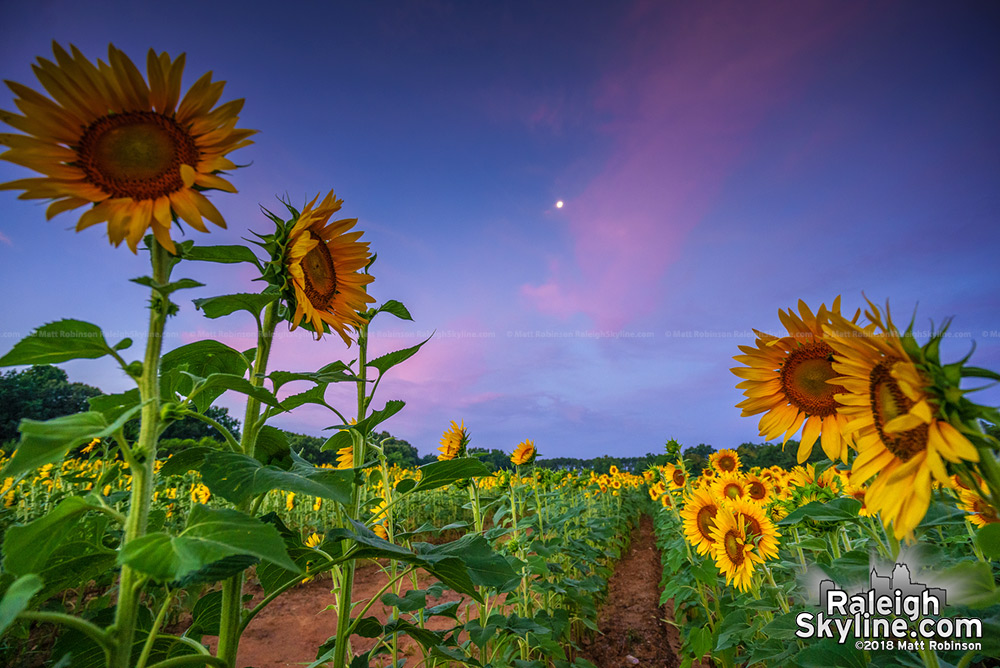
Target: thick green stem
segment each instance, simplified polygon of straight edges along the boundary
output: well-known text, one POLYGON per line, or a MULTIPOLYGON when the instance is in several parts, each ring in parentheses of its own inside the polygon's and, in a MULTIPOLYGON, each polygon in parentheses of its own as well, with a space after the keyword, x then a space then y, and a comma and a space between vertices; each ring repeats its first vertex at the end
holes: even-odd
MULTIPOLYGON (((130 506, 124 529, 121 547, 145 534, 155 481, 154 469, 157 440, 160 430, 159 369, 164 327, 169 313, 170 301, 154 290, 151 300, 148 336, 141 376, 138 381, 141 403, 141 422, 139 438, 134 452, 135 460, 130 467, 132 482, 130 506)), ((114 626, 114 646, 109 664, 111 668, 131 668, 131 656, 140 601, 142 575, 126 564, 122 566, 114 626)), ((163 285, 168 283, 173 262, 168 253, 155 239, 151 239, 150 248, 153 278, 156 284, 163 285)))
MULTIPOLYGON (((351 561, 343 566, 343 575, 338 596, 338 612, 337 633, 333 664, 334 668, 343 668, 347 651, 353 590, 355 562, 351 561)), ((366 382, 367 352, 367 343, 368 325, 359 326, 357 342, 359 349, 357 392, 357 422, 361 422, 365 417, 368 405, 366 382)), ((351 506, 348 510, 348 516, 357 521, 360 511, 361 495, 362 488, 356 484, 352 492, 351 506)), ((354 440, 354 463, 357 467, 363 464, 365 444, 364 435, 354 440)))
MULTIPOLYGON (((225 661, 227 666, 235 666, 240 635, 243 629, 241 616, 243 609, 242 600, 244 577, 242 572, 223 582, 219 642, 216 655, 225 661)), ((274 333, 278 322, 277 303, 272 301, 265 307, 263 323, 258 322, 258 332, 257 345, 250 381, 256 387, 263 386, 274 333)), ((239 449, 245 454, 251 457, 255 456, 255 443, 259 429, 256 425, 260 411, 260 401, 248 395, 239 449)), ((245 512, 250 509, 252 501, 242 503, 239 509, 245 512)))

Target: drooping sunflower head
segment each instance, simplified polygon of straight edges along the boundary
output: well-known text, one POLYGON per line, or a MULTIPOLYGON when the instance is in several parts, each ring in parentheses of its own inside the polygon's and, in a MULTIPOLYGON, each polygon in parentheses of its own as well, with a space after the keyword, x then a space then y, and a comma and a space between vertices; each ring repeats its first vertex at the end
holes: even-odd
POLYGON ((510 459, 513 464, 518 465, 524 465, 532 463, 538 455, 533 441, 526 439, 517 446, 510 459))
MULTIPOLYGON (((846 422, 839 414, 835 395, 844 390, 833 382, 838 375, 832 367, 833 350, 825 338, 823 326, 840 313, 840 298, 836 297, 829 310, 822 304, 815 315, 801 299, 798 304, 799 312, 779 310, 779 318, 788 332, 788 336, 780 337, 757 332, 756 347, 738 346, 743 353, 733 358, 747 366, 730 369, 733 373, 744 380, 737 384, 747 398, 738 404, 743 416, 765 413, 759 423, 760 434, 769 440, 783 435, 783 445, 802 427, 802 435, 797 456, 800 463, 807 460, 817 439, 821 437, 821 445, 829 458, 846 460, 850 440, 841 433, 846 422)), ((861 313, 857 313, 851 322, 855 322, 861 313)))
POLYGON ((887 527, 891 524, 897 538, 909 537, 926 513, 931 499, 931 476, 946 485, 949 481, 945 462, 979 462, 979 453, 969 440, 944 417, 941 406, 948 389, 935 387, 934 377, 946 378, 945 374, 932 375, 927 371, 936 365, 936 354, 916 347, 909 332, 902 335, 892 322, 887 306, 884 316, 879 308, 869 302, 868 318, 872 324, 864 328, 840 318, 833 318, 827 328, 828 340, 835 351, 833 368, 841 375, 835 379, 845 390, 835 396, 841 405, 840 412, 848 420, 844 430, 851 432, 858 449, 851 476, 852 484, 860 485, 874 477, 865 495, 865 504, 879 514, 887 527))
POLYGON ((0 144, 10 148, 0 158, 32 169, 44 175, 0 184, 0 190, 24 190, 19 198, 53 200, 46 213, 47 218, 91 204, 77 222, 77 231, 106 221, 109 239, 116 247, 124 240, 133 252, 148 229, 169 252, 176 252, 170 233, 172 222, 181 219, 199 231, 208 232, 202 218, 225 228, 223 216, 201 192, 211 189, 235 192, 235 188, 219 174, 237 167, 226 154, 252 143, 248 138, 256 131, 235 128, 244 100, 231 101, 216 108, 225 82, 212 82, 210 72, 202 76, 181 99, 181 81, 185 60, 184 54, 173 60, 165 53, 148 52, 146 79, 125 54, 110 44, 108 63, 98 60, 96 67, 72 44, 69 52, 54 42, 55 63, 40 57, 33 70, 51 99, 22 84, 7 82, 23 115, 0 110, 0 120, 25 134, 0 134, 0 144))
POLYGON ((287 307, 291 329, 304 324, 320 338, 325 331, 335 330, 349 347, 351 343, 350 329, 360 327, 367 321, 363 314, 374 299, 366 292, 366 286, 375 279, 364 271, 370 264, 369 243, 358 241, 363 233, 352 229, 358 220, 354 219, 329 220, 340 209, 342 203, 331 190, 319 203, 318 195, 300 211, 285 203, 292 217, 287 222, 270 212, 264 211, 276 225, 275 234, 259 235, 271 257, 265 268, 264 277, 280 294, 287 307))
POLYGON ((729 449, 724 449, 714 453, 710 457, 710 464, 718 473, 727 473, 738 472, 741 466, 740 458, 736 451, 729 449))
POLYGON ((353 445, 347 445, 337 450, 337 469, 349 469, 354 467, 354 449, 353 445))
POLYGON ((459 424, 452 421, 449 429, 444 432, 440 441, 441 445, 438 449, 441 454, 438 455, 438 461, 444 461, 451 460, 465 455, 466 450, 469 440, 469 436, 468 432, 464 426, 464 420, 459 424))
POLYGON ((698 489, 685 498, 683 510, 679 513, 683 522, 686 540, 694 546, 698 553, 704 555, 709 553, 715 540, 712 533, 715 526, 715 517, 719 507, 719 502, 713 494, 708 489, 698 489))

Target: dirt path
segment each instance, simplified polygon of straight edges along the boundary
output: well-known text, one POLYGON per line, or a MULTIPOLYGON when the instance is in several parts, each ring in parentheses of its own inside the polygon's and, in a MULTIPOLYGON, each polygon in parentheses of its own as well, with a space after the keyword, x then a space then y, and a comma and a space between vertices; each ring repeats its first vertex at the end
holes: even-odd
MULTIPOLYGON (((327 607, 333 603, 332 582, 327 576, 295 587, 276 599, 251 621, 241 638, 237 658, 237 666, 257 668, 301 668, 316 660, 317 649, 336 631, 336 611, 327 607)), ((388 578, 374 562, 360 563, 355 576, 353 601, 367 601, 379 592, 388 578)), ((419 648, 409 636, 400 636, 399 641, 401 653, 405 656, 419 655, 419 648)), ((354 653, 370 650, 376 640, 354 636, 351 641, 354 653)), ((443 617, 435 617, 428 620, 427 629, 438 630, 452 628, 454 621, 443 617)), ((467 598, 447 589, 441 598, 428 598, 428 606, 467 598)), ((384 621, 389 617, 390 608, 378 602, 365 614, 375 616, 384 621)), ((254 595, 253 604, 264 598, 260 587, 254 583, 246 586, 245 592, 254 595)), ((437 580, 420 570, 418 580, 419 588, 426 588, 437 580)), ((214 651, 216 638, 206 636, 206 642, 214 651)), ((411 588, 408 578, 402 588, 401 593, 411 588)))
MULTIPOLYGON (((679 646, 677 631, 661 620, 673 617, 669 606, 659 607, 661 564, 650 517, 644 515, 639 527, 634 534, 630 549, 617 566, 609 584, 609 597, 601 609, 598 623, 601 631, 580 655, 601 668, 626 668, 630 666, 657 668, 673 668, 679 664, 674 650, 679 646)), ((283 594, 250 623, 240 642, 237 666, 259 668, 300 668, 315 660, 317 648, 335 631, 336 612, 325 608, 334 601, 330 591, 332 582, 327 578, 310 581, 283 594)), ((358 568, 354 588, 355 600, 366 600, 378 592, 387 580, 375 563, 367 562, 358 568)), ((400 638, 402 654, 411 656, 420 654, 412 639, 404 636, 400 638)), ((450 627, 453 622, 445 618, 433 618, 427 626, 438 630, 450 627)), ((386 620, 389 610, 378 602, 367 614, 386 620)), ((374 640, 355 637, 353 650, 360 651, 370 649, 374 640)), ((463 598, 447 590, 441 599, 428 599, 430 605, 463 598)), ((435 580, 421 571, 418 585, 424 589, 435 580)), ((255 602, 264 596, 257 585, 247 586, 247 593, 254 593, 255 602)), ((205 639, 214 649, 214 637, 205 639)))
POLYGON ((673 668, 679 664, 675 651, 679 644, 677 630, 662 620, 672 617, 672 610, 659 604, 662 569, 659 552, 656 547, 652 521, 649 516, 644 515, 632 538, 630 549, 618 564, 609 583, 609 596, 599 612, 599 627, 601 631, 580 655, 601 668, 621 668, 631 666, 663 668, 673 668))

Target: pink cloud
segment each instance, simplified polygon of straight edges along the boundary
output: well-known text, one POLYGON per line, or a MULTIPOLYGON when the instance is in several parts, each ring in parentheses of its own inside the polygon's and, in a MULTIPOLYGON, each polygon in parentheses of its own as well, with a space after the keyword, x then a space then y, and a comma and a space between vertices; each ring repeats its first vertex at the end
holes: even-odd
POLYGON ((828 13, 823 15, 797 4, 761 11, 760 7, 739 4, 725 5, 640 3, 622 27, 630 47, 595 86, 592 105, 610 119, 604 127, 614 145, 598 175, 563 209, 572 243, 570 270, 555 265, 547 282, 522 286, 521 293, 541 311, 561 317, 583 312, 600 328, 619 328, 635 317, 653 311, 667 289, 660 282, 668 266, 682 251, 686 236, 708 214, 730 171, 736 166, 752 132, 770 110, 794 94, 803 63, 827 45, 843 25, 844 19, 828 13))
POLYGON ((9 246, 13 247, 13 243, 10 238, 5 235, 4 233, 0 232, 0 243, 3 243, 9 246))

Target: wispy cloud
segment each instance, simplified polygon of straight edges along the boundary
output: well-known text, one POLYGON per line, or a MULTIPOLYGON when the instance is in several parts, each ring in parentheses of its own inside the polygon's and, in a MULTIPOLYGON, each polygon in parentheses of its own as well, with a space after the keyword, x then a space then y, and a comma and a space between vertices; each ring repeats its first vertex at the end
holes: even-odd
POLYGON ((593 92, 593 109, 607 118, 604 128, 613 145, 598 175, 564 209, 572 245, 566 257, 552 263, 548 281, 522 286, 522 292, 539 310, 562 317, 583 312, 600 327, 616 328, 655 309, 667 289, 661 282, 667 267, 682 253, 687 234, 711 211, 713 200, 722 189, 751 132, 762 119, 794 89, 801 62, 836 33, 839 22, 810 11, 764 12, 740 5, 690 5, 678 14, 676 5, 640 3, 621 31, 630 35, 632 47, 610 67, 593 92))

